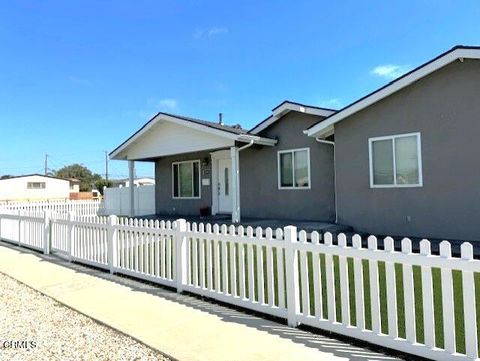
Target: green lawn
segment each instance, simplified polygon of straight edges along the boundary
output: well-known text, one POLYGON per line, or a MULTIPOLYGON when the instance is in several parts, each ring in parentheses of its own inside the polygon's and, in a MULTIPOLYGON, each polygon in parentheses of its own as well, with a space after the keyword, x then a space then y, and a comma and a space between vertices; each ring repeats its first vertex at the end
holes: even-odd
MULTIPOLYGON (((462 275, 461 271, 453 271, 455 329, 457 352, 465 353, 465 346, 463 304, 462 275)), ((435 345, 440 348, 444 347, 441 275, 440 269, 432 267, 435 338, 435 345)), ((424 343, 423 322, 423 309, 421 270, 419 266, 413 266, 416 331, 417 342, 424 343)), ((403 269, 401 264, 395 264, 395 274, 397 293, 397 308, 398 330, 399 337, 405 338, 405 325, 403 283, 403 269)), ((378 262, 381 329, 385 335, 388 331, 387 301, 385 263, 378 262)), ((366 329, 372 329, 371 307, 369 273, 369 262, 363 259, 364 307, 366 329)), ((356 315, 353 258, 347 258, 347 266, 349 285, 350 324, 356 325, 356 315)), ((341 322, 341 301, 339 271, 339 259, 337 255, 333 257, 336 304, 336 319, 341 322)), ((322 317, 326 319, 330 311, 327 306, 326 281, 324 277, 325 272, 325 255, 320 253, 320 271, 322 294, 322 317)), ((249 290, 249 282, 254 282, 254 299, 258 301, 257 258, 258 246, 253 246, 253 252, 254 279, 250 280, 246 271, 245 284, 246 297, 250 299, 249 290)), ((315 314, 315 303, 314 299, 312 253, 307 253, 307 259, 310 306, 310 314, 315 314)), ((480 273, 475 273, 475 284, 477 325, 480 325, 480 273)), ((277 250, 273 249, 274 304, 278 306, 278 275, 275 271, 277 267, 277 250)), ((266 247, 262 247, 264 280, 267 280, 267 268, 266 247)), ((238 275, 239 245, 235 243, 236 269, 238 275)), ((215 285, 215 264, 212 258, 212 285, 215 285)), ((228 270, 230 270, 230 244, 227 244, 227 256, 228 270)), ((245 259, 245 272, 248 268, 248 262, 247 245, 244 249, 245 259)), ((198 246, 197 251, 197 267, 200 272, 200 250, 198 246)), ((266 281, 264 287, 265 302, 269 302, 266 281)), ((223 293, 223 274, 220 273, 220 289, 223 293)), ((205 268, 204 275, 206 287, 211 287, 208 283, 207 273, 205 268)), ((231 276, 229 273, 228 286, 228 293, 231 293, 231 276)), ((193 249, 190 243, 190 264, 193 260, 193 249)), ((207 256, 207 243, 204 244, 204 255, 207 256)), ((239 289, 240 278, 237 276, 237 293, 239 289)), ((300 303, 302 304, 302 292, 300 283, 300 303)), ((190 269, 190 279, 193 280, 193 269, 190 269)), ((213 241, 209 241, 208 243, 213 249, 213 241)), ((222 263, 222 256, 220 252, 220 266, 222 263)), ((480 333, 477 329, 478 338, 480 342, 480 333)), ((172 241, 172 258, 174 253, 172 241)))
MULTIPOLYGON (((453 271, 455 326, 457 352, 464 353, 465 347, 463 306, 462 271, 453 271)), ((441 278, 440 268, 432 268, 435 335, 435 345, 440 348, 444 348, 441 278)), ((417 342, 424 343, 423 324, 423 308, 421 270, 419 266, 413 266, 416 329, 417 342)), ((405 325, 403 283, 403 269, 401 264, 395 264, 395 275, 397 290, 397 312, 399 337, 405 338, 405 325)), ((383 333, 388 333, 387 301, 385 263, 379 262, 378 267, 380 292, 381 329, 383 333)), ((369 273, 369 262, 363 259, 364 307, 366 329, 372 329, 371 307, 369 273)), ((347 265, 349 284, 350 323, 356 326, 356 315, 353 258, 347 258, 347 265)), ((341 303, 339 271, 339 256, 333 256, 336 302, 336 314, 337 320, 341 321, 341 303)), ((327 319, 329 311, 327 306, 326 281, 324 277, 325 271, 325 255, 320 253, 320 272, 322 292, 322 317, 327 319)), ((315 314, 315 306, 313 290, 312 253, 308 253, 307 263, 309 279, 310 313, 315 314)), ((477 317, 477 325, 480 325, 480 274, 475 274, 475 282, 477 317)), ((256 261, 257 246, 254 246, 254 299, 258 300, 257 266, 256 261)), ((274 271, 274 304, 278 305, 278 274, 274 271)), ((264 280, 267 279, 266 247, 262 247, 263 259, 264 280)), ((248 285, 250 281, 247 273, 245 287, 246 297, 250 298, 248 285)), ((230 245, 227 244, 227 261, 230 265, 230 245)), ((245 245, 245 270, 247 270, 248 263, 247 250, 245 245)), ((273 265, 275 271, 277 260, 276 252, 274 248, 273 265)), ((236 268, 238 274, 238 244, 236 244, 236 268)), ((264 287, 265 300, 268 302, 267 286, 265 282, 264 287)), ((228 282, 228 292, 231 293, 230 276, 228 282)), ((220 286, 222 290, 223 275, 221 275, 220 286)), ((300 301, 302 301, 302 292, 300 283, 300 301)), ((215 283, 215 270, 211 281, 215 283)), ((237 291, 239 288, 239 280, 237 276, 237 291)), ((204 280, 207 280, 206 271, 204 280)), ((201 253, 197 251, 198 258, 201 253)), ((480 342, 480 331, 478 337, 480 342)), ((206 257, 206 247, 204 253, 206 257)))

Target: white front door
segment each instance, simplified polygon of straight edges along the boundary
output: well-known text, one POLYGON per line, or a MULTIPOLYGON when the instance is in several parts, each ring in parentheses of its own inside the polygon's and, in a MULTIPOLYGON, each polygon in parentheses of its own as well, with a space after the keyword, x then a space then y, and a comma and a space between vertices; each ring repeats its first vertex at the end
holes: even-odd
POLYGON ((218 159, 218 181, 217 185, 218 197, 218 209, 220 213, 232 213, 232 200, 231 177, 232 176, 231 169, 231 159, 218 159))

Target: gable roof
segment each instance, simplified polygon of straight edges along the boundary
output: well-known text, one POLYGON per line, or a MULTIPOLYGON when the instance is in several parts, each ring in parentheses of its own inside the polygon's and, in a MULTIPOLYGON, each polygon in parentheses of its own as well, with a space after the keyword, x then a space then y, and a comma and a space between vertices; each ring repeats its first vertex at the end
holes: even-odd
POLYGON ((449 64, 458 59, 463 60, 463 58, 480 59, 480 47, 476 46, 456 46, 451 49, 443 53, 431 60, 423 64, 400 77, 359 99, 341 109, 337 112, 320 121, 313 125, 305 131, 306 135, 314 137, 325 136, 332 133, 334 124, 360 111, 390 95, 408 86, 414 82, 449 64))
POLYGON ((45 175, 37 173, 32 173, 34 174, 30 174, 15 176, 10 176, 7 178, 0 179, 0 181, 2 180, 6 180, 13 179, 31 177, 36 176, 44 178, 48 178, 61 180, 70 182, 70 179, 67 179, 53 176, 49 175, 45 175))
POLYGON ((336 112, 336 110, 332 109, 309 105, 299 103, 286 100, 279 105, 272 109, 272 115, 268 117, 250 130, 249 133, 253 134, 257 134, 267 128, 273 124, 283 116, 289 112, 294 111, 320 116, 327 117, 336 112))
POLYGON ((248 131, 238 126, 230 126, 210 121, 162 112, 159 112, 154 116, 136 132, 128 138, 111 152, 109 154, 110 158, 113 158, 144 134, 157 123, 162 120, 174 123, 229 139, 242 142, 251 142, 264 145, 273 145, 277 142, 274 139, 264 138, 249 134, 248 131))

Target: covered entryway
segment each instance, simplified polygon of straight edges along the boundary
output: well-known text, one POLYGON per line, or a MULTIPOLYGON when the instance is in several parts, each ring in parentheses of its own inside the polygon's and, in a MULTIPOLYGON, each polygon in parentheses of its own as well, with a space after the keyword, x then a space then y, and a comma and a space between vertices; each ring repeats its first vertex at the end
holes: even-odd
MULTIPOLYGON (((110 154, 110 159, 125 160, 129 161, 129 174, 130 184, 133 184, 135 169, 135 161, 155 162, 156 172, 156 186, 155 191, 156 213, 193 215, 203 214, 210 209, 212 214, 231 214, 232 223, 239 223, 240 217, 239 154, 241 150, 253 145, 272 146, 276 144, 276 140, 249 134, 246 130, 217 123, 163 113, 159 113, 127 140, 110 154)), ((135 190, 130 186, 129 197, 131 206, 135 204, 135 190)), ((131 207, 129 216, 136 216, 133 206, 131 207)))

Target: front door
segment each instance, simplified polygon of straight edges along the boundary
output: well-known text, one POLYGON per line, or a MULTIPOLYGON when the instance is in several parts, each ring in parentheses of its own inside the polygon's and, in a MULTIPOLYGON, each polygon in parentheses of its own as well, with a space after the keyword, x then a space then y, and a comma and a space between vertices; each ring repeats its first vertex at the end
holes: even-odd
POLYGON ((218 182, 217 186, 218 194, 218 208, 220 213, 232 213, 232 200, 231 177, 231 159, 218 159, 218 182))

